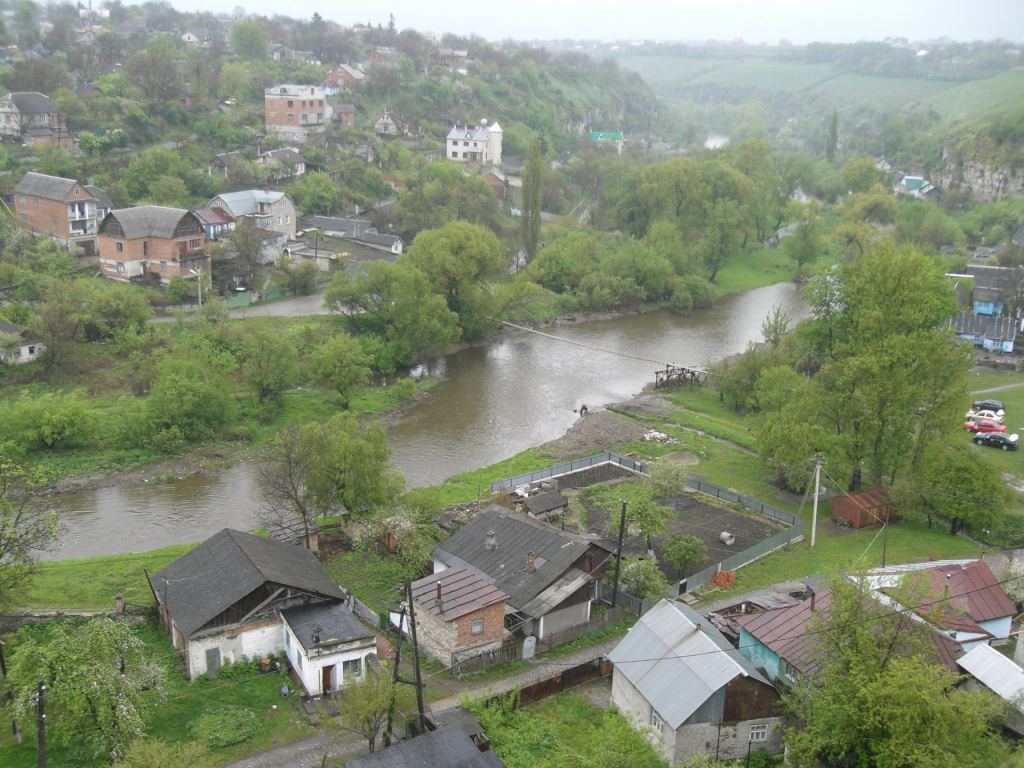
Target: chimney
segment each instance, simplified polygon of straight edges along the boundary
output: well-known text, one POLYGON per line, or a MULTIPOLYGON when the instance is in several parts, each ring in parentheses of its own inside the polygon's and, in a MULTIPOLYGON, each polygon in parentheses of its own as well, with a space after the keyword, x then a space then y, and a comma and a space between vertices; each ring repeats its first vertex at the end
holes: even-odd
POLYGON ((532 574, 536 571, 535 560, 535 553, 531 550, 527 555, 527 566, 528 572, 532 574))
POLYGON ((442 583, 439 579, 436 583, 436 597, 437 607, 439 612, 443 610, 442 603, 442 583))
POLYGON ((490 530, 486 532, 486 539, 485 548, 489 551, 493 551, 497 549, 497 545, 496 534, 494 530, 490 530))
POLYGON ((312 630, 312 642, 314 646, 318 646, 320 643, 320 634, 323 628, 319 625, 315 625, 312 630))

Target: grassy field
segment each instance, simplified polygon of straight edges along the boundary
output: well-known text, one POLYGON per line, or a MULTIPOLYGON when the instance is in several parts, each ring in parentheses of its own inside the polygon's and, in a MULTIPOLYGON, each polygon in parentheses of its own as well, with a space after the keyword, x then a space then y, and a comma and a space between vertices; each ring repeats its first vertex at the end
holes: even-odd
POLYGON ((1015 70, 982 80, 959 84, 954 87, 932 95, 925 100, 925 104, 939 113, 947 123, 960 122, 988 116, 1001 111, 1009 104, 1019 104, 1021 93, 1024 93, 1024 71, 1015 70))
POLYGON ((784 256, 781 250, 774 248, 765 248, 757 250, 744 252, 730 259, 719 272, 713 287, 718 296, 742 292, 772 284, 792 281, 795 275, 795 268, 793 262, 784 256))
MULTIPOLYGON (((1024 375, 1011 371, 999 371, 992 369, 978 368, 970 374, 969 385, 972 392, 997 387, 1018 384, 1022 386, 990 393, 971 394, 964 402, 965 412, 973 401, 990 397, 1002 400, 1006 406, 1005 423, 1009 433, 1018 433, 1024 440, 1024 375)), ((977 446, 976 450, 981 451, 991 463, 997 466, 1002 472, 1010 474, 1019 479, 1024 479, 1024 449, 1016 451, 1001 451, 985 446, 977 446)), ((968 443, 971 437, 964 432, 963 442, 968 443)))

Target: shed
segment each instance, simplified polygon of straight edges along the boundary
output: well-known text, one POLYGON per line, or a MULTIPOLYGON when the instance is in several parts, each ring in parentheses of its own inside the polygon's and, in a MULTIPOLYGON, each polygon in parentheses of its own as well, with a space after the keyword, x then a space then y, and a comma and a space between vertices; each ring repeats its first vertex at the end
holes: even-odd
POLYGON ((568 501, 557 491, 549 491, 525 498, 524 504, 526 511, 530 516, 547 520, 553 516, 564 515, 568 508, 568 501))
POLYGON ((855 529, 877 525, 886 522, 895 522, 900 518, 893 508, 889 496, 889 489, 882 487, 876 487, 855 493, 837 497, 833 500, 832 517, 837 522, 845 522, 855 529))

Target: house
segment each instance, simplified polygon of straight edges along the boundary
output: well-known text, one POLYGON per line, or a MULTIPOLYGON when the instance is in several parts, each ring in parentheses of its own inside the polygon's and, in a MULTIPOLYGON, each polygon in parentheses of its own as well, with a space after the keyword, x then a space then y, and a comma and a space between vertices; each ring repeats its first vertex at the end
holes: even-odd
POLYGON ((1019 737, 1024 736, 1024 670, 1015 662, 988 645, 978 645, 957 660, 958 666, 972 678, 965 683, 968 688, 989 690, 1004 701, 1003 725, 1012 731, 1019 737))
POLYGON ((4 141, 24 143, 31 145, 45 145, 70 146, 73 140, 68 131, 65 116, 49 97, 39 92, 11 92, 0 98, 0 136, 4 141))
POLYGON ((265 89, 265 121, 266 131, 278 134, 286 141, 304 143, 313 135, 323 133, 331 120, 331 107, 327 102, 324 88, 316 86, 282 84, 265 89))
POLYGON ((434 65, 448 68, 450 70, 466 70, 468 59, 468 50, 445 48, 439 48, 432 53, 430 62, 434 65))
POLYGON ((500 648, 508 633, 504 624, 508 595, 495 587, 491 579, 473 568, 467 566, 449 568, 411 583, 413 605, 415 609, 417 636, 428 654, 450 667, 456 662, 500 648))
POLYGON ((386 110, 384 114, 374 123, 374 129, 377 134, 382 137, 390 137, 397 136, 400 132, 398 126, 386 110))
POLYGON ((597 145, 611 145, 616 147, 617 154, 622 154, 625 142, 623 132, 621 131, 590 131, 590 138, 591 142, 597 145))
POLYGON ((192 211, 202 224, 207 241, 218 241, 229 235, 235 228, 235 219, 225 208, 211 207, 206 207, 192 211))
POLYGON ((397 63, 399 57, 397 51, 392 46, 378 46, 367 55, 366 68, 392 66, 397 63))
POLYGON ((187 45, 200 45, 206 41, 206 33, 194 30, 187 30, 179 36, 183 43, 187 45))
POLYGON ((646 731, 650 739, 670 764, 681 763, 710 743, 719 759, 741 759, 747 755, 748 747, 778 751, 782 738, 778 691, 714 626, 684 603, 663 599, 640 618, 608 656, 614 666, 611 702, 640 729, 646 731))
MULTIPOLYGON (((75 180, 31 172, 27 172, 15 186, 13 191, 15 214, 20 226, 35 234, 44 235, 68 247, 79 247, 87 255, 93 255, 96 250, 99 215, 99 202, 91 189, 100 192, 96 187, 88 188, 75 180)), ((102 193, 104 204, 109 205, 109 199, 102 193)))
POLYGON ((971 292, 971 306, 974 313, 981 315, 1013 314, 1017 289, 1024 281, 1024 272, 1018 267, 1006 267, 978 264, 968 264, 964 269, 964 274, 971 278, 973 285, 971 292))
POLYGON ((832 519, 842 524, 846 524, 855 529, 872 526, 895 521, 899 519, 890 501, 888 488, 877 487, 854 493, 837 496, 832 502, 832 519))
POLYGON ((936 188, 931 182, 921 176, 911 175, 905 175, 900 178, 895 187, 894 191, 898 196, 907 195, 920 199, 924 199, 934 195, 936 188))
POLYGON ((509 629, 544 640, 554 634, 587 623, 590 619, 595 581, 606 572, 609 553, 592 541, 496 506, 492 505, 435 548, 433 554, 435 575, 449 568, 469 566, 489 577, 496 588, 507 594, 509 609, 505 624, 509 629))
POLYGON ((38 358, 45 349, 45 345, 35 340, 28 331, 14 324, 0 320, 0 361, 7 365, 17 365, 30 362, 38 358))
POLYGON ((235 151, 213 155, 214 156, 208 167, 208 175, 216 175, 226 179, 229 177, 232 166, 236 163, 244 159, 240 151, 235 151))
POLYGON ((553 518, 563 518, 568 510, 568 500, 557 491, 549 491, 526 497, 522 503, 526 513, 530 516, 547 521, 553 518))
POLYGON ((497 199, 502 201, 506 199, 508 183, 505 174, 498 168, 490 167, 480 172, 483 179, 494 192, 497 199))
POLYGON ((97 222, 101 221, 112 208, 111 200, 105 191, 93 185, 84 185, 85 190, 93 197, 96 202, 97 222))
POLYGON ((315 229, 319 230, 329 237, 333 237, 353 242, 378 251, 386 251, 395 255, 401 255, 403 251, 403 242, 399 236, 378 233, 372 222, 365 220, 313 215, 302 218, 302 225, 304 229, 315 229))
POLYGON ((464 768, 504 768, 505 764, 491 751, 482 751, 459 727, 449 726, 425 733, 411 739, 400 741, 370 754, 345 762, 345 768, 425 768, 429 767, 464 768))
POLYGON ((328 95, 334 95, 343 90, 352 90, 360 85, 365 79, 365 74, 358 69, 345 64, 340 64, 327 73, 321 84, 328 95))
POLYGON ((257 164, 268 169, 269 179, 274 182, 279 182, 296 178, 305 174, 306 170, 306 160, 296 147, 287 147, 263 152, 256 159, 257 164))
POLYGON ((333 119, 343 126, 352 126, 355 122, 356 109, 354 104, 346 103, 337 105, 333 112, 333 119))
POLYGON ((293 669, 309 695, 324 695, 338 690, 348 684, 361 680, 366 673, 367 657, 377 651, 376 634, 365 627, 354 614, 348 605, 338 601, 312 603, 286 608, 280 611, 284 648, 293 669))
POLYGON ((1002 353, 1013 353, 1017 329, 1017 319, 1007 315, 984 316, 971 312, 962 312, 949 319, 949 326, 957 336, 987 350, 1002 353))
POLYGON ((879 156, 874 159, 874 167, 884 173, 889 173, 893 171, 893 167, 889 161, 883 156, 879 156))
POLYGON ((497 122, 489 125, 485 118, 476 126, 455 124, 447 135, 445 157, 451 160, 480 166, 489 165, 502 166, 502 141, 503 131, 497 122))
POLYGON ((312 51, 307 51, 291 49, 286 49, 284 57, 284 62, 286 66, 295 67, 307 65, 320 66, 322 63, 319 57, 312 51))
POLYGON ((282 192, 253 189, 220 194, 209 201, 209 207, 223 208, 236 219, 249 218, 260 228, 284 234, 289 238, 294 238, 296 231, 296 209, 290 198, 282 192))
POLYGON ((110 211, 99 224, 99 260, 103 276, 124 281, 144 279, 157 279, 166 286, 173 277, 187 277, 201 269, 209 270, 209 256, 205 249, 206 239, 201 221, 192 213, 182 209, 147 205, 110 211))
MULTIPOLYGON (((148 577, 161 619, 175 647, 184 659, 188 678, 192 680, 204 673, 215 675, 221 664, 284 651, 286 633, 282 626, 281 612, 291 608, 314 605, 336 605, 346 598, 345 592, 326 573, 313 553, 302 547, 229 529, 223 529, 158 572, 148 577)), ((306 631, 301 615, 293 618, 300 635, 306 631)), ((294 626, 289 624, 290 642, 297 639, 294 626)), ((316 649, 318 644, 313 642, 310 627, 309 648, 316 649)))

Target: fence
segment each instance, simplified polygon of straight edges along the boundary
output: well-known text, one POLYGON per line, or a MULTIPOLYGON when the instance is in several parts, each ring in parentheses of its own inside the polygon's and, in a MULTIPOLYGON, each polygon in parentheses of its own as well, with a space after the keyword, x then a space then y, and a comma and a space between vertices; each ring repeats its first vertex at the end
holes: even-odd
POLYGON ((553 478, 598 465, 610 463, 624 468, 630 471, 645 475, 649 473, 648 464, 611 452, 607 451, 596 455, 545 468, 492 483, 490 488, 491 494, 503 489, 511 489, 541 480, 553 478))
POLYGON ((779 509, 771 505, 738 493, 695 478, 687 478, 686 486, 705 494, 732 503, 738 503, 750 511, 758 513, 792 526, 798 522, 798 516, 779 509))
POLYGON ((522 641, 514 637, 504 641, 501 646, 493 650, 463 658, 453 655, 451 670, 452 675, 456 677, 475 673, 522 658, 522 641))
POLYGON ((592 617, 588 623, 567 629, 560 632, 548 634, 543 640, 538 640, 536 647, 537 652, 545 652, 554 648, 571 642, 583 636, 596 631, 610 624, 627 617, 635 617, 635 613, 623 605, 609 608, 596 617, 592 617))
POLYGON ((235 293, 228 296, 227 303, 229 308, 240 308, 249 306, 252 302, 252 294, 248 292, 242 293, 235 293))
POLYGON ((564 670, 558 675, 521 688, 518 692, 498 694, 486 700, 485 705, 489 706, 509 696, 515 696, 518 708, 562 692, 567 689, 593 679, 610 675, 613 668, 611 662, 602 656, 592 660, 564 670))
MULTIPOLYGON (((616 596, 616 606, 609 608, 609 612, 613 611, 621 611, 623 616, 627 615, 639 617, 652 608, 661 599, 646 599, 635 596, 624 591, 620 580, 619 590, 616 596)), ((598 597, 601 601, 611 605, 614 592, 614 587, 610 576, 606 576, 598 584, 598 597)))
POLYGON ((735 570, 757 560, 774 551, 804 538, 804 529, 801 521, 797 524, 766 539, 716 564, 688 577, 685 581, 687 591, 692 591, 710 582, 719 571, 726 570, 735 570))

